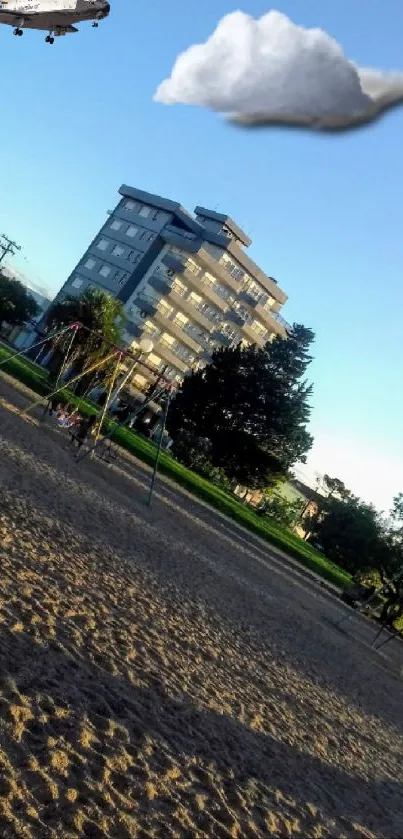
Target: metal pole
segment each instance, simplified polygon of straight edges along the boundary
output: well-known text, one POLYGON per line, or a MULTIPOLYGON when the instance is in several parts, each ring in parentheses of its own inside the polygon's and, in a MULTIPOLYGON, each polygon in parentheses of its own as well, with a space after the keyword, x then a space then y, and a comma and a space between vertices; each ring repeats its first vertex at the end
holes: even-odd
POLYGON ((55 383, 57 385, 64 374, 67 368, 67 366, 71 352, 73 344, 77 334, 80 325, 75 323, 71 327, 72 331, 72 335, 61 367, 55 383))
POLYGON ((171 389, 167 390, 167 395, 161 430, 159 438, 155 462, 151 480, 149 492, 147 501, 147 505, 150 507, 152 503, 155 482, 159 463, 163 439, 169 407, 171 395, 171 389))
POLYGON ((56 337, 60 337, 60 336, 71 328, 71 325, 70 325, 62 330, 52 335, 48 336, 40 341, 15 353, 11 355, 7 358, 0 362, 0 367, 10 361, 16 358, 21 356, 28 351, 49 341, 56 337))
POLYGON ((94 444, 96 447, 100 434, 103 423, 108 407, 111 402, 111 397, 115 380, 118 373, 120 363, 121 361, 122 355, 119 351, 117 354, 117 361, 110 384, 108 390, 107 397, 104 405, 98 414, 99 418, 97 422, 97 427, 94 444))
POLYGON ((371 644, 371 647, 377 649, 375 646, 378 639, 382 634, 385 627, 384 628, 384 624, 382 624, 376 635, 373 640, 371 644))
POLYGON ((113 392, 110 398, 109 403, 110 407, 114 403, 122 390, 132 376, 141 358, 142 354, 141 351, 125 375, 122 380, 113 392))
POLYGON ((4 234, 1 235, 2 242, 0 243, 0 247, 2 251, 2 255, 0 257, 0 264, 6 256, 10 253, 13 257, 15 254, 15 250, 20 251, 22 247, 12 240, 8 238, 9 237, 4 234))
MULTIPOLYGON (((107 357, 98 362, 88 369, 82 372, 68 383, 69 387, 76 382, 80 380, 83 376, 88 374, 92 372, 96 369, 100 367, 114 357, 115 353, 112 353, 107 357)), ((66 385, 64 384, 52 392, 46 397, 42 397, 37 400, 22 411, 22 415, 28 414, 31 410, 39 405, 44 399, 48 401, 55 395, 61 391, 66 385)))
MULTIPOLYGON (((128 421, 126 419, 124 422, 116 423, 107 434, 102 437, 98 442, 85 452, 81 456, 77 458, 76 463, 78 463, 89 455, 91 455, 95 449, 102 443, 107 440, 111 438, 116 431, 118 429, 128 421)), ((165 390, 165 387, 157 394, 155 394, 144 402, 130 417, 131 420, 135 419, 153 399, 160 396, 165 390)))

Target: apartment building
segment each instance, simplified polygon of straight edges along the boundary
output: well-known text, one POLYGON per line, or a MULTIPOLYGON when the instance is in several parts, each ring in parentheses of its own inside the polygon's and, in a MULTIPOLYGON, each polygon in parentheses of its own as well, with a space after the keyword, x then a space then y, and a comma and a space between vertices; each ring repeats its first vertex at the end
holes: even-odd
POLYGON ((287 298, 275 280, 258 267, 246 252, 252 241, 231 218, 223 214, 198 206, 192 215, 176 202, 124 185, 119 189, 120 199, 58 294, 58 298, 71 294, 80 294, 88 287, 100 288, 122 301, 127 315, 124 336, 125 343, 135 349, 143 335, 152 338, 154 350, 138 367, 132 383, 132 390, 140 397, 161 374, 178 384, 190 369, 196 369, 208 363, 215 348, 243 342, 262 346, 276 336, 287 337, 287 324, 279 313, 287 298))

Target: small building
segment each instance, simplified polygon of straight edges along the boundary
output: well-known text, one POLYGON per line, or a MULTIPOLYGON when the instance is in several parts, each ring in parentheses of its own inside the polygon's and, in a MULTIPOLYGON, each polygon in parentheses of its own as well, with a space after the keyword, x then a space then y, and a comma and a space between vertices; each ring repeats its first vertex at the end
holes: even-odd
POLYGON ((28 348, 34 342, 37 335, 37 326, 44 316, 51 302, 48 298, 28 287, 27 288, 28 292, 38 305, 38 311, 37 315, 24 325, 12 327, 8 329, 3 330, 3 333, 9 343, 13 345, 17 350, 28 348))
MULTIPOLYGON (((309 530, 307 526, 309 519, 317 515, 321 505, 324 500, 324 496, 306 484, 296 478, 292 478, 276 486, 276 494, 291 504, 300 503, 301 511, 299 520, 293 529, 296 535, 304 539, 308 536, 309 530)), ((239 485, 234 489, 234 494, 248 504, 256 509, 261 505, 264 499, 264 494, 262 490, 252 490, 239 485)))

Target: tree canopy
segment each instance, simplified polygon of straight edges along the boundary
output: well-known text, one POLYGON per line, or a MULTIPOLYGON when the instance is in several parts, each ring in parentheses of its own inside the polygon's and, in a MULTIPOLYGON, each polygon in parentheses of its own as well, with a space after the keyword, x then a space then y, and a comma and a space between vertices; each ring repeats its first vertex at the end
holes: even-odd
POLYGON ((403 568, 403 534, 401 526, 400 509, 402 496, 396 497, 390 519, 386 518, 372 505, 366 503, 347 490, 342 482, 334 480, 336 485, 343 488, 339 497, 330 494, 324 501, 318 515, 311 520, 310 535, 329 559, 353 574, 370 568, 391 576, 403 568))
POLYGON ((18 280, 13 279, 6 276, 0 272, 0 323, 6 322, 11 326, 15 326, 22 325, 29 321, 37 315, 39 308, 36 302, 22 283, 18 280))
POLYGON ((98 332, 100 336, 88 334, 84 329, 78 334, 76 343, 77 351, 88 354, 98 350, 99 346, 107 342, 118 346, 121 339, 121 327, 120 322, 124 321, 125 315, 122 303, 101 290, 97 289, 88 289, 79 296, 68 296, 52 305, 48 311, 46 317, 47 325, 53 329, 60 328, 71 323, 78 322, 89 329, 98 332))
MULTIPOLYGON (((102 290, 88 289, 79 296, 69 296, 57 302, 48 310, 45 323, 53 331, 77 322, 98 334, 94 334, 84 329, 77 330, 70 357, 73 374, 84 371, 99 360, 107 357, 113 346, 119 346, 121 342, 121 331, 125 318, 123 304, 102 290)), ((71 336, 69 332, 53 342, 54 353, 48 367, 55 376, 59 374, 71 336)), ((96 381, 106 381, 115 365, 113 361, 96 376, 85 378, 78 384, 76 392, 84 392, 96 381)))
POLYGON ((202 370, 193 373, 185 379, 179 392, 173 401, 168 420, 168 430, 174 440, 174 452, 184 437, 196 448, 202 448, 213 467, 221 469, 228 478, 252 488, 265 487, 297 461, 303 461, 312 444, 312 438, 306 427, 309 419, 311 387, 303 378, 311 360, 310 349, 314 336, 311 330, 295 324, 286 340, 279 338, 260 349, 254 346, 221 349, 214 352, 211 363, 202 370))

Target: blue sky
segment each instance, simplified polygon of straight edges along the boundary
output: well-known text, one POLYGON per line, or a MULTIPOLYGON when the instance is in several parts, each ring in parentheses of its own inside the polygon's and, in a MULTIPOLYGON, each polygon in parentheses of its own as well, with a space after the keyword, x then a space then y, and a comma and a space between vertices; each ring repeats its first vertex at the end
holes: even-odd
MULTIPOLYGON (((86 23, 78 35, 60 39, 52 48, 44 44, 42 33, 26 32, 23 38, 13 38, 9 28, 0 27, 3 73, 0 229, 23 244, 25 258, 16 263, 30 277, 56 292, 104 219, 106 210, 116 203, 118 186, 123 182, 181 201, 190 210, 198 203, 227 212, 254 238, 250 254, 290 295, 284 315, 312 327, 316 333, 312 429, 317 441, 309 461, 309 473, 326 471, 341 478, 358 493, 384 507, 403 486, 401 347, 403 290, 402 183, 403 107, 365 131, 329 137, 276 128, 252 133, 227 126, 216 114, 185 106, 166 107, 152 102, 156 86, 169 74, 178 52, 209 37, 222 15, 239 8, 257 17, 269 10, 268 3, 257 0, 237 4, 232 0, 216 0, 210 3, 114 0, 110 17, 95 31, 86 23)), ((322 27, 341 43, 348 57, 364 66, 403 70, 403 5, 400 0, 285 0, 274 5, 300 25, 322 27)))

